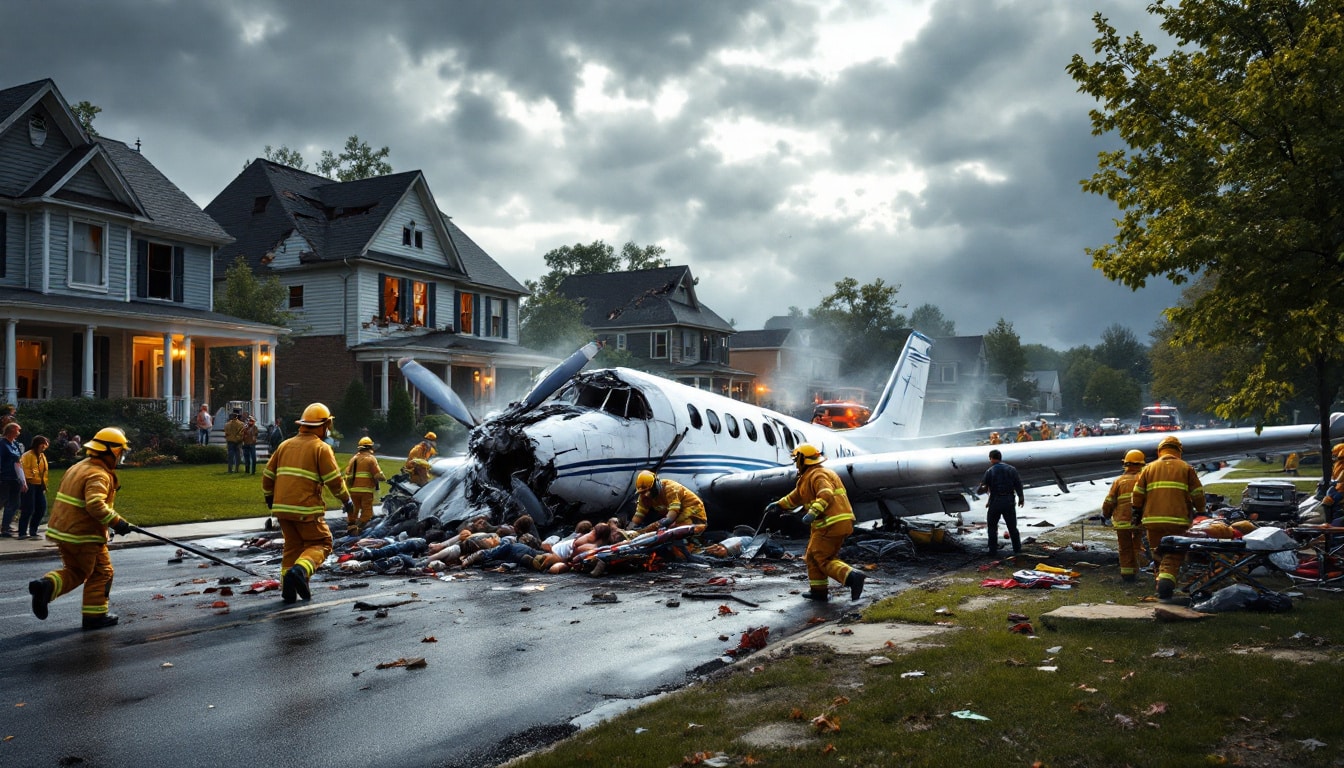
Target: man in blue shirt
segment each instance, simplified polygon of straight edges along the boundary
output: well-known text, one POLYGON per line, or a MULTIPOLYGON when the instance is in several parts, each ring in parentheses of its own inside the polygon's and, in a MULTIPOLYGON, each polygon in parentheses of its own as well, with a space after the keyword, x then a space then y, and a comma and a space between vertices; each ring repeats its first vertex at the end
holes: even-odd
POLYGON ((3 512, 0 521, 0 537, 11 537, 15 534, 12 529, 13 520, 19 509, 20 495, 28 490, 25 476, 20 460, 25 448, 17 442, 22 427, 16 422, 11 421, 3 426, 3 439, 0 439, 0 502, 3 502, 3 512))
POLYGON ((999 545, 998 536, 998 524, 1001 517, 1008 530, 1015 556, 1021 553, 1021 544, 1013 501, 1016 496, 1017 507, 1024 506, 1023 486, 1018 472, 1012 465, 1002 462, 1001 450, 994 449, 989 452, 990 466, 987 470, 978 489, 980 494, 989 493, 987 518, 989 549, 991 555, 997 554, 999 545))

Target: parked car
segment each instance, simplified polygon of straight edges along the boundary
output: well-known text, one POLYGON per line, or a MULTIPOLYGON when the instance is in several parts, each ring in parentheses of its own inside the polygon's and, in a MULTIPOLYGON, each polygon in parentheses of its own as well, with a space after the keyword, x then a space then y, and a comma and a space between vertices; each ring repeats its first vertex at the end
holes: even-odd
POLYGON ((1295 521, 1300 502, 1309 494, 1297 490, 1292 482, 1285 480, 1259 480, 1248 483, 1242 495, 1241 509, 1249 518, 1262 521, 1295 521))
POLYGON ((1099 425, 1101 430, 1104 435, 1112 435, 1121 434, 1123 430, 1122 423, 1118 417, 1106 417, 1101 419, 1099 425))

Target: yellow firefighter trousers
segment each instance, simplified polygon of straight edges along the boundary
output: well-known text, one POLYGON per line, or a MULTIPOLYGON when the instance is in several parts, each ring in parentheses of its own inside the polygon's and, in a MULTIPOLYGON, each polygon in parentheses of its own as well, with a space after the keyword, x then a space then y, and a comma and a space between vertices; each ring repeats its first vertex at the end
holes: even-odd
POLYGON ((1182 536, 1189 530, 1187 525, 1167 523, 1145 523, 1144 526, 1147 532, 1148 540, 1158 564, 1156 571, 1156 581, 1169 580, 1175 585, 1179 582, 1179 572, 1185 557, 1184 552, 1173 552, 1159 555, 1157 551, 1163 536, 1182 536))
POLYGON ((282 558, 282 573, 297 563, 301 566, 309 577, 322 564, 333 549, 332 535, 322 516, 317 515, 301 520, 278 518, 284 544, 282 558))
POLYGON ((1144 530, 1141 525, 1128 528, 1115 527, 1114 531, 1117 537, 1120 571, 1121 575, 1136 575, 1138 568, 1138 553, 1142 551, 1144 530))
POLYGON ((373 517, 373 501, 374 493, 372 489, 366 491, 352 488, 349 492, 355 508, 347 515, 347 523, 351 526, 358 525, 361 530, 373 517))
POLYGON ((53 600, 83 585, 83 596, 81 613, 85 615, 102 615, 108 613, 110 587, 113 577, 113 569, 106 544, 92 543, 68 543, 57 541, 57 547, 61 556, 63 567, 45 574, 44 578, 51 580, 54 584, 53 600))
POLYGON ((842 522, 827 527, 812 529, 804 557, 807 568, 810 587, 814 590, 825 590, 828 585, 827 577, 844 584, 853 568, 836 557, 846 538, 852 531, 852 523, 842 522))

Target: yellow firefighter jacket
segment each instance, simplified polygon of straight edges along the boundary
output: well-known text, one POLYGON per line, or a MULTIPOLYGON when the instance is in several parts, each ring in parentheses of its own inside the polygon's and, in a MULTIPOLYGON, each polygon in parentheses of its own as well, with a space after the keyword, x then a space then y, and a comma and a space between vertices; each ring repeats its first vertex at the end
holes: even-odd
POLYGON ((1158 459, 1146 465, 1140 472, 1131 491, 1131 502, 1135 511, 1141 513, 1143 524, 1165 524, 1188 525, 1194 515, 1204 514, 1206 504, 1202 485, 1194 469, 1173 452, 1166 451, 1161 453, 1158 459))
POLYGON ((119 485, 115 472, 107 468, 100 458, 88 457, 66 471, 52 505, 46 537, 51 540, 73 544, 107 544, 107 530, 122 520, 112 506, 119 485))
POLYGON ((411 448, 402 470, 411 475, 412 482, 422 485, 428 482, 429 459, 437 455, 436 449, 427 441, 421 441, 411 448))
POLYGON ((697 524, 707 524, 706 512, 702 500, 694 493, 675 481, 661 479, 656 482, 661 485, 660 493, 654 494, 638 493, 636 510, 631 519, 631 526, 638 528, 646 514, 653 512, 661 518, 674 517, 673 526, 697 524))
POLYGON ((345 473, 349 488, 351 493, 373 493, 376 489, 377 481, 386 481, 377 459, 371 450, 360 449, 350 460, 346 466, 345 473))
POLYGON ((846 521, 852 522, 855 518, 844 487, 838 475, 831 470, 820 465, 813 465, 800 473, 794 490, 780 500, 779 504, 788 511, 805 505, 806 511, 816 515, 811 525, 814 530, 846 521))
POLYGON ((281 443, 271 456, 262 474, 262 487, 264 495, 273 497, 272 512, 278 519, 300 520, 324 516, 326 509, 322 494, 324 484, 343 504, 350 500, 349 492, 332 449, 316 433, 320 428, 301 425, 299 434, 281 443))
POLYGON ((1112 519, 1113 527, 1118 530, 1130 529, 1135 527, 1132 521, 1133 513, 1131 492, 1140 472, 1141 467, 1126 467, 1124 473, 1113 482, 1102 506, 1103 515, 1112 519))

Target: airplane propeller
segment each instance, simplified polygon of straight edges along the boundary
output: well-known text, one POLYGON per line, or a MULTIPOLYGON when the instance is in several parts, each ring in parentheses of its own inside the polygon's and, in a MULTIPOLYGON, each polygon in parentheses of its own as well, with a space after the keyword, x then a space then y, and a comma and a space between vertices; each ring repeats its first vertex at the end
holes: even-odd
POLYGON ((568 357, 530 391, 521 402, 519 406, 520 410, 525 412, 534 408, 557 390, 595 357, 600 348, 599 342, 589 342, 568 357))
POLYGON ((398 361, 398 365, 406 379, 409 381, 447 414, 470 430, 479 424, 460 398, 440 377, 409 358, 403 358, 398 361))

